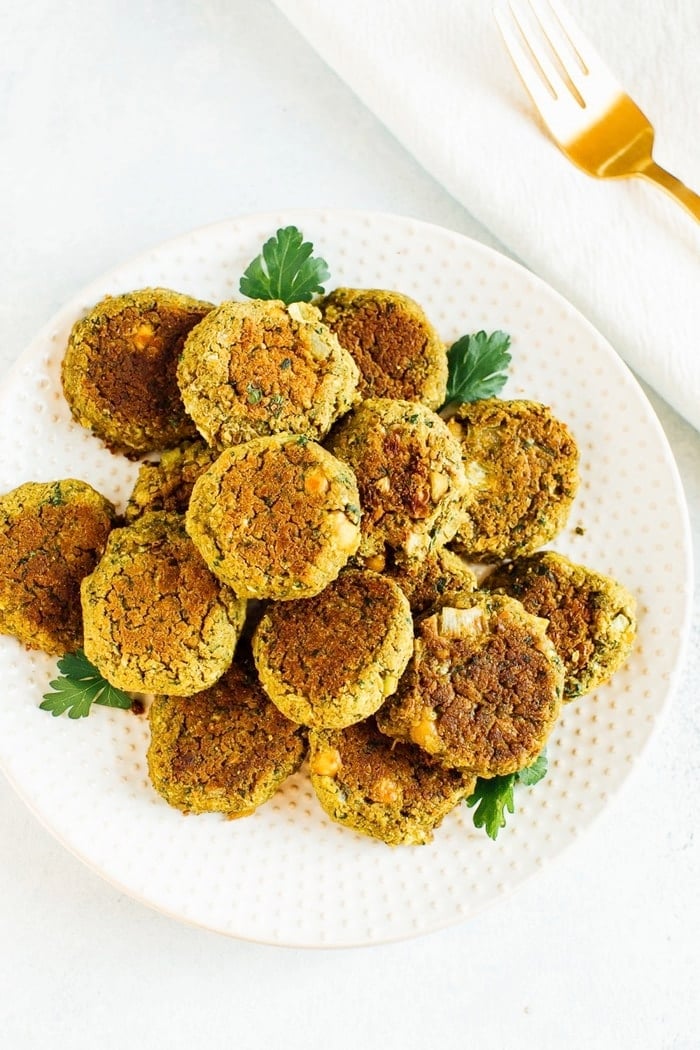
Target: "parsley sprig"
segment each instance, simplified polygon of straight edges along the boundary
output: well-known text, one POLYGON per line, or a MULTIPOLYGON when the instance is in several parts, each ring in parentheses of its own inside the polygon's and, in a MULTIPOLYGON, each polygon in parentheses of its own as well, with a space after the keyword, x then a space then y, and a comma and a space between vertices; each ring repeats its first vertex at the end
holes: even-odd
POLYGON ((304 240, 301 231, 293 225, 280 229, 264 245, 261 253, 249 264, 240 281, 240 292, 249 298, 269 300, 282 300, 285 304, 310 301, 313 296, 324 292, 323 282, 329 280, 330 272, 324 259, 312 257, 313 243, 304 240))
POLYGON ((548 766, 546 753, 544 750, 530 766, 514 774, 498 776, 489 779, 481 778, 477 780, 474 792, 466 801, 469 807, 477 806, 472 816, 475 827, 485 829, 488 836, 495 840, 500 829, 506 826, 506 811, 513 815, 515 811, 514 788, 517 783, 532 787, 546 776, 548 766))
POLYGON ((483 330, 476 333, 463 336, 452 345, 448 352, 448 379, 446 399, 441 412, 449 414, 451 406, 495 396, 502 390, 507 380, 506 370, 512 358, 508 350, 511 337, 500 329, 488 334, 483 330))
POLYGON ((43 702, 39 705, 42 710, 50 711, 54 717, 67 713, 69 717, 75 719, 88 716, 93 703, 116 708, 129 709, 132 705, 132 700, 126 693, 107 682, 97 669, 86 657, 81 649, 74 653, 65 655, 58 660, 59 677, 50 682, 50 688, 54 691, 44 694, 43 702))

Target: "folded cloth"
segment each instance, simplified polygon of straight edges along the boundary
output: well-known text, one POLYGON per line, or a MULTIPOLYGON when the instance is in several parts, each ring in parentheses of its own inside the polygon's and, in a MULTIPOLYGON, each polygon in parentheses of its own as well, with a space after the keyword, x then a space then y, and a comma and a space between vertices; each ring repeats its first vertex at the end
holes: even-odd
MULTIPOLYGON (((566 160, 546 133, 508 58, 487 0, 276 0, 277 6, 398 139, 507 249, 574 303, 610 341, 627 363, 695 426, 700 428, 700 224, 657 188, 639 179, 593 180, 566 160)), ((655 159, 700 193, 700 156, 697 121, 700 92, 700 5, 697 0, 630 0, 616 5, 604 0, 566 0, 572 14, 658 130, 655 159)))

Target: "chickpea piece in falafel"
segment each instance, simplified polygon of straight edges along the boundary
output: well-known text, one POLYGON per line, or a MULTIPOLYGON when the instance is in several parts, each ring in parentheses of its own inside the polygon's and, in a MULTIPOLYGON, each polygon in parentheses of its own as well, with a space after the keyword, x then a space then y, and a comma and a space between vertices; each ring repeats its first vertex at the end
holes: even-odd
POLYGON ((71 479, 46 483, 27 482, 0 498, 0 633, 13 635, 28 648, 59 655, 77 650, 82 645, 83 631, 80 597, 81 580, 92 571, 102 555, 115 519, 114 506, 86 482, 71 479))

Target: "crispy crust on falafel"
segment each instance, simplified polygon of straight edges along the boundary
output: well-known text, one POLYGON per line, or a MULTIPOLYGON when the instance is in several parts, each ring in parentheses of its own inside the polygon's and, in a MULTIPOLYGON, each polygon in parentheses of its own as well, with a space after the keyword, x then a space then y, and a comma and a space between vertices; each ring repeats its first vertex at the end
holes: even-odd
POLYGON ((366 557, 385 554, 386 547, 401 551, 407 557, 421 557, 452 539, 462 519, 460 504, 467 487, 459 446, 441 418, 420 403, 369 398, 335 428, 327 444, 333 453, 351 466, 357 477, 363 514, 360 554, 366 557))
POLYGON ((591 691, 609 680, 624 663, 632 650, 636 632, 635 600, 631 594, 614 579, 575 563, 551 550, 515 560, 498 569, 484 581, 483 586, 488 590, 510 595, 520 601, 528 612, 548 620, 547 632, 564 664, 565 669, 564 700, 569 701, 591 691))
POLYGON ((45 483, 27 482, 0 498, 0 632, 14 636, 28 648, 58 654, 75 651, 82 645, 83 632, 80 593, 81 580, 92 571, 103 553, 115 516, 114 506, 86 482, 72 479, 45 483))
POLYGON ((468 769, 481 778, 513 773, 531 764, 541 751, 558 717, 562 700, 563 667, 546 632, 546 622, 528 614, 514 598, 477 592, 469 600, 469 608, 446 609, 420 622, 413 657, 394 697, 390 698, 378 714, 378 725, 383 733, 418 744, 446 766, 468 769))
POLYGON ((378 556, 366 560, 366 567, 370 569, 374 565, 396 583, 407 597, 413 614, 417 616, 447 606, 458 604, 477 588, 476 576, 462 557, 447 548, 438 548, 421 559, 413 558, 396 559, 389 554, 389 559, 378 556))
POLYGON ((448 370, 446 348, 421 308, 414 300, 399 292, 375 289, 337 288, 319 303, 324 321, 337 336, 341 346, 348 350, 360 369, 359 392, 363 399, 374 397, 418 401, 435 410, 441 406, 445 399, 448 370))
POLYGON ((253 651, 260 679, 269 696, 286 716, 299 723, 320 728, 340 728, 361 720, 376 711, 386 698, 395 691, 413 649, 413 623, 408 602, 401 590, 387 578, 371 572, 346 570, 320 594, 308 599, 272 605, 259 624, 253 640, 253 651))
POLYGON ((315 595, 335 578, 359 544, 359 495, 352 470, 316 443, 288 434, 257 439, 224 451, 215 462, 195 483, 186 519, 188 532, 212 571, 242 597, 287 600, 315 595))
POLYGON ((211 686, 229 667, 244 620, 246 604, 211 574, 186 532, 180 515, 150 512, 131 525, 111 532, 103 558, 81 587, 86 655, 110 683, 123 689, 186 696, 211 686))
POLYGON ((188 333, 212 309, 212 305, 167 289, 149 288, 113 297, 108 295, 73 326, 62 364, 63 390, 75 420, 101 438, 111 450, 133 455, 173 447, 186 438, 195 436, 196 430, 185 411, 176 380, 177 361, 188 333))
POLYGON ((216 685, 191 697, 157 696, 149 709, 151 737, 147 756, 149 773, 153 786, 168 803, 186 813, 220 812, 231 818, 248 815, 274 795, 282 782, 299 768, 306 751, 306 731, 284 717, 265 695, 250 662, 237 658, 216 685))
POLYGON ((159 462, 143 462, 140 466, 135 484, 126 506, 124 516, 126 523, 131 523, 147 512, 161 511, 184 514, 187 510, 195 480, 215 461, 219 453, 205 444, 202 440, 191 440, 175 448, 164 452, 159 462))
POLYGON ((333 821, 392 845, 422 845, 432 841, 434 831, 450 811, 473 791, 476 780, 472 774, 457 770, 446 769, 415 745, 391 740, 378 731, 374 718, 340 730, 311 730, 309 734, 310 752, 309 766, 311 783, 323 809, 333 821))
POLYGON ((465 515, 453 545, 472 560, 490 562, 528 554, 551 540, 564 526, 579 483, 577 445, 568 427, 554 416, 547 406, 529 401, 492 398, 460 405, 447 426, 460 444, 469 486, 461 505, 465 515))
POLYGON ((352 358, 322 322, 317 308, 305 303, 290 304, 274 301, 223 302, 188 336, 178 367, 178 380, 186 409, 209 444, 221 449, 259 437, 288 432, 322 440, 336 419, 346 413, 355 401, 359 372, 352 358))

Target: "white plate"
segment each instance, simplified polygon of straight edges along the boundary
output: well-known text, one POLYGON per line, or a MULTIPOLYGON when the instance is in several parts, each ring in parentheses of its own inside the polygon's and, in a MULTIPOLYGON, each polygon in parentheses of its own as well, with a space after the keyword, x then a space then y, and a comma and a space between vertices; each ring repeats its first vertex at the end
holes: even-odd
POLYGON ((671 453, 651 408, 628 370, 598 333, 558 294, 514 262, 460 235, 409 219, 376 214, 306 211, 245 217, 192 232, 153 250, 90 285, 46 327, 16 365, 0 398, 0 492, 26 481, 82 477, 122 506, 129 493, 137 466, 111 454, 72 421, 59 388, 60 361, 72 322, 103 295, 158 284, 213 301, 238 296, 238 280, 245 266, 279 225, 297 224, 331 266, 332 284, 399 289, 419 300, 446 341, 476 329, 506 328, 513 336, 513 371, 502 396, 542 400, 573 428, 581 449, 582 485, 567 528, 552 546, 576 560, 617 577, 635 593, 639 604, 639 641, 631 660, 609 685, 567 707, 549 743, 550 774, 537 788, 519 791, 516 814, 495 843, 472 826, 472 812, 462 805, 446 819, 430 847, 392 849, 333 824, 322 813, 302 773, 290 779, 280 794, 249 819, 230 822, 216 815, 185 817, 158 798, 148 782, 145 759, 148 731, 145 719, 99 707, 86 719, 53 718, 37 706, 56 667, 52 658, 24 651, 13 639, 0 638, 0 761, 19 794, 60 841, 119 889, 173 916, 238 937, 276 944, 334 946, 373 943, 416 935, 463 919, 516 886, 566 847, 591 824, 629 774, 657 722, 677 676, 690 610, 690 542, 683 494, 671 453))

